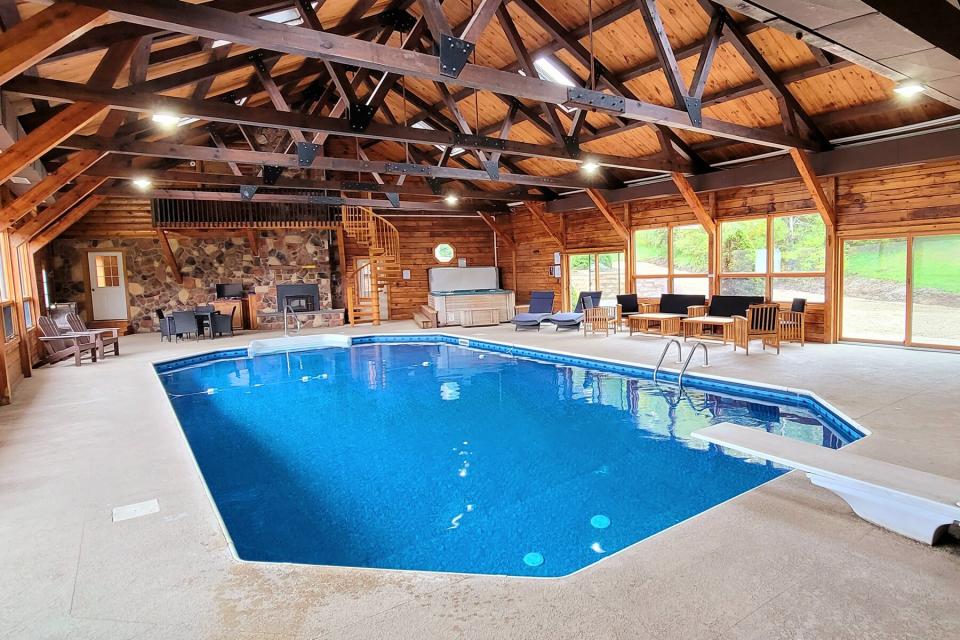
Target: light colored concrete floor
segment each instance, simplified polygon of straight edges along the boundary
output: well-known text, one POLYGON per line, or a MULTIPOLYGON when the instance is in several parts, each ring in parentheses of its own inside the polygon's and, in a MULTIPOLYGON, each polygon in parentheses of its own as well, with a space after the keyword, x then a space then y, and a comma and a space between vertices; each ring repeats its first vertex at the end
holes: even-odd
MULTIPOLYGON (((122 338, 122 357, 76 368, 66 363, 43 369, 17 387, 13 406, 0 408, 0 637, 13 639, 376 638, 960 638, 960 545, 929 548, 861 521, 837 498, 793 472, 567 578, 552 581, 240 563, 232 557, 175 417, 149 364, 159 359, 246 343, 252 334, 226 340, 161 344, 155 334, 122 338), (111 507, 159 498, 161 513, 113 524, 111 507)), ((854 446, 859 453, 960 479, 960 354, 845 345, 786 345, 780 357, 760 352, 747 356, 712 347, 709 373, 811 389, 875 432, 854 446)), ((451 332, 651 364, 664 344, 659 338, 520 332, 505 326, 451 332)), ((415 331, 408 321, 381 326, 382 331, 415 331)))

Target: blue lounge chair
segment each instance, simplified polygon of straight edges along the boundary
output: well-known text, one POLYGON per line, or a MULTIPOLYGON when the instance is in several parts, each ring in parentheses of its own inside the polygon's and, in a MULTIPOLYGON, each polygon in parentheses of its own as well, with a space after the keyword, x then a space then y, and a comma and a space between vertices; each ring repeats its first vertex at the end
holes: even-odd
POLYGON ((602 292, 581 292, 578 302, 573 312, 556 313, 545 319, 556 326, 556 330, 563 329, 579 329, 584 319, 584 309, 598 307, 602 296, 602 292))
POLYGON ((522 328, 535 328, 539 331, 541 323, 551 315, 553 310, 554 292, 550 291, 534 291, 531 295, 528 311, 524 313, 517 314, 511 321, 515 326, 515 330, 522 328))

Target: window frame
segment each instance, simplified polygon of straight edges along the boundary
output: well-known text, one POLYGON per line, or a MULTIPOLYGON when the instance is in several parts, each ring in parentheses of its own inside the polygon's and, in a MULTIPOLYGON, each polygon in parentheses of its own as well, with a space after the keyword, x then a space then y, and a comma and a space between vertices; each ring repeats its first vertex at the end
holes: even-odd
POLYGON ((717 266, 716 285, 716 294, 721 292, 724 279, 749 278, 762 279, 764 283, 764 296, 766 300, 776 303, 792 302, 789 299, 778 300, 773 298, 773 283, 774 279, 793 278, 801 278, 820 279, 824 285, 824 300, 815 302, 810 300, 809 304, 825 304, 827 292, 827 268, 829 260, 829 230, 825 229, 824 240, 824 271, 773 271, 775 250, 774 239, 774 220, 779 218, 803 216, 820 216, 819 212, 802 210, 781 213, 723 218, 718 221, 716 244, 716 262, 717 266), (723 239, 724 227, 730 223, 753 221, 765 218, 766 228, 766 251, 765 272, 728 272, 723 270, 723 254, 724 246, 723 239))
POLYGON ((16 284, 14 277, 14 264, 11 259, 9 236, 7 232, 0 232, 0 331, 3 345, 8 345, 18 342, 20 337, 19 326, 19 317, 16 284), (10 308, 12 333, 8 335, 4 325, 4 319, 8 309, 10 308))
POLYGON ((632 227, 630 236, 633 265, 633 287, 635 292, 641 289, 638 285, 640 280, 666 280, 667 284, 665 293, 674 293, 676 279, 705 279, 707 283, 707 296, 712 290, 712 264, 710 235, 699 223, 671 221, 665 224, 638 226, 632 227), (674 229, 687 227, 699 227, 706 236, 706 247, 707 267, 705 272, 693 274, 689 273, 677 273, 674 264, 674 229), (640 231, 648 231, 666 228, 667 245, 666 249, 667 259, 667 273, 644 275, 636 273, 636 234, 640 231))
MULTIPOLYGON (((576 304, 570 294, 570 282, 571 276, 570 261, 573 256, 589 256, 591 260, 591 270, 593 274, 593 281, 591 285, 601 292, 599 256, 609 254, 622 254, 623 266, 623 290, 613 293, 614 297, 626 293, 629 285, 627 257, 627 252, 622 249, 618 250, 612 249, 610 250, 598 250, 568 251, 563 254, 562 273, 563 271, 562 294, 563 303, 566 307, 572 309, 576 304)), ((601 306, 612 306, 607 304, 601 304, 601 306)))
POLYGON ((435 244, 431 250, 431 254, 433 258, 438 264, 446 266, 454 264, 458 257, 456 248, 453 243, 446 241, 440 241, 435 244), (445 261, 440 260, 437 256, 437 250, 443 245, 449 246, 452 252, 451 260, 445 261))
POLYGON ((33 257, 29 250, 28 243, 23 243, 15 249, 16 255, 21 312, 25 329, 29 331, 35 327, 38 309, 34 293, 36 289, 35 284, 35 267, 33 257), (25 313, 29 307, 30 314, 25 313), (26 322, 29 316, 30 322, 26 322))

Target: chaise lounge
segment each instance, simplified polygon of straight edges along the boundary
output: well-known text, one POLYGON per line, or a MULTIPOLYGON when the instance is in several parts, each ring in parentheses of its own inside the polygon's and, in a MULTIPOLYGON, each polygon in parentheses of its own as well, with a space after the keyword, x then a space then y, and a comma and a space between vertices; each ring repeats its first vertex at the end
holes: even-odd
POLYGON ((602 296, 602 292, 581 292, 578 302, 573 312, 563 312, 550 315, 550 316, 544 320, 554 323, 558 332, 561 328, 568 329, 574 329, 578 330, 585 317, 584 310, 600 306, 600 300, 602 296))
POLYGON ((533 291, 531 296, 527 311, 516 315, 511 321, 515 326, 515 331, 524 328, 536 328, 538 332, 543 321, 550 317, 553 312, 554 291, 533 291))
POLYGON ((656 333, 660 335, 680 335, 681 320, 692 314, 691 309, 703 306, 706 299, 704 295, 681 294, 662 294, 659 302, 643 304, 640 313, 632 315, 628 318, 631 336, 635 331, 646 333, 656 333))

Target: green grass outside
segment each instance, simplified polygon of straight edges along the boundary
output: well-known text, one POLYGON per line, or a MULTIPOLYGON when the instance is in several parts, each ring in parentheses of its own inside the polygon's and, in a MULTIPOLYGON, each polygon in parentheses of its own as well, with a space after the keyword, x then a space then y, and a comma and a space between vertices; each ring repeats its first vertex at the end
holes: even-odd
MULTIPOLYGON (((916 288, 931 289, 960 294, 960 235, 917 237, 914 241, 914 284, 916 288)), ((844 270, 847 275, 892 282, 904 282, 906 273, 906 242, 893 240, 883 241, 849 241, 845 243, 844 270)))

